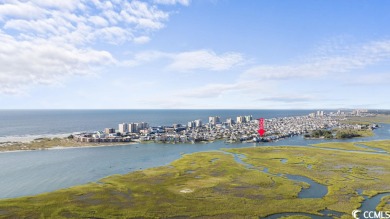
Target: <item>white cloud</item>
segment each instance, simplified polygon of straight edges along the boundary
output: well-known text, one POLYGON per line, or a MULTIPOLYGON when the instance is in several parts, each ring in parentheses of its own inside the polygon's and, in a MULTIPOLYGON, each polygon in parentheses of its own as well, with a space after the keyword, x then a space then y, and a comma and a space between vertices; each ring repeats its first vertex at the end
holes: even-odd
POLYGON ((320 77, 335 73, 343 73, 350 72, 353 70, 360 69, 377 63, 383 61, 390 60, 390 40, 385 40, 383 41, 378 41, 372 42, 349 49, 340 55, 336 54, 331 54, 337 52, 335 50, 330 54, 309 58, 303 63, 278 66, 270 66, 264 65, 256 66, 247 70, 242 76, 242 78, 256 78, 266 80, 275 80, 295 78, 311 78, 320 77))
MULTIPOLYGON (((120 42, 135 40, 136 36, 142 34, 146 31, 151 31, 160 29, 164 27, 164 23, 169 17, 169 13, 159 9, 157 6, 139 1, 127 1, 123 0, 113 1, 92 1, 92 3, 86 0, 53 1, 43 0, 31 2, 25 2, 20 0, 13 3, 0 5, 0 23, 3 23, 4 30, 13 30, 17 31, 21 34, 36 38, 40 38, 61 40, 68 42, 88 43, 92 40, 107 40, 107 31, 114 30, 121 30, 115 34, 115 39, 118 37, 120 42), (78 41, 72 40, 75 35, 78 41), (98 28, 105 27, 103 31, 98 28), (88 40, 80 40, 82 38, 88 40)), ((114 35, 111 31, 110 36, 114 35)), ((111 39, 107 42, 111 43, 111 39)))
POLYGON ((94 24, 95 26, 100 27, 105 27, 109 25, 108 21, 104 18, 99 16, 92 16, 88 18, 88 21, 94 24))
POLYGON ((46 83, 45 84, 57 83, 67 76, 78 74, 94 74, 97 67, 119 62, 107 51, 100 51, 90 47, 96 43, 117 44, 128 42, 140 44, 150 41, 148 34, 164 27, 164 23, 168 20, 170 12, 160 9, 156 3, 136 0, 131 1, 123 0, 102 1, 98 0, 68 0, 64 1, 42 0, 29 1, 21 0, 6 0, 0 3, 0 93, 17 93, 30 85, 46 83))
POLYGON ((185 97, 204 98, 214 98, 220 96, 226 92, 231 91, 238 89, 240 87, 236 84, 209 84, 202 87, 194 89, 181 93, 180 96, 185 97))
POLYGON ((172 55, 173 61, 168 67, 173 70, 180 71, 190 71, 194 70, 207 69, 215 71, 227 70, 234 66, 238 65, 244 61, 244 59, 242 55, 238 53, 226 53, 218 55, 215 52, 206 50, 199 50, 197 51, 193 51, 180 53, 173 56, 172 55))
POLYGON ((190 4, 190 0, 155 0, 155 3, 162 4, 170 5, 181 4, 187 6, 190 4))
POLYGON ((344 84, 349 85, 354 85, 358 86, 367 85, 376 85, 374 86, 381 85, 388 85, 390 82, 390 73, 368 73, 357 77, 355 77, 349 80, 344 84))
POLYGON ((299 102, 297 103, 307 102, 311 102, 316 100, 317 99, 312 96, 304 95, 299 94, 301 95, 290 95, 280 96, 282 95, 274 96, 270 96, 259 98, 256 100, 261 101, 277 102, 286 103, 292 103, 299 102))
POLYGON ((138 37, 135 37, 134 39, 134 43, 141 44, 142 44, 146 43, 150 41, 150 37, 146 36, 142 36, 138 37))
POLYGON ((45 11, 45 10, 34 5, 28 2, 25 3, 17 1, 16 2, 0 4, 0 21, 4 21, 7 17, 11 18, 28 19, 36 19, 44 17, 45 11))
POLYGON ((61 1, 43 0, 34 0, 34 2, 33 3, 41 7, 44 7, 49 9, 53 9, 68 10, 70 11, 83 6, 81 5, 79 0, 71 0, 61 1))
POLYGON ((109 63, 114 63, 115 59, 107 52, 88 49, 78 49, 71 45, 59 45, 42 40, 30 41, 19 41, 0 32, 0 93, 19 93, 28 86, 35 84, 50 84, 57 83, 62 79, 71 75, 80 75, 93 74, 97 67, 109 63))
POLYGON ((243 64, 245 60, 242 54, 233 52, 225 53, 221 54, 217 54, 213 51, 207 50, 197 50, 193 51, 190 51, 174 53, 170 53, 158 51, 147 51, 135 54, 133 59, 126 61, 122 64, 130 66, 134 66, 162 59, 166 59, 170 61, 167 67, 168 70, 175 71, 179 71, 184 72, 198 70, 204 70, 219 71, 228 70, 235 66, 243 64))

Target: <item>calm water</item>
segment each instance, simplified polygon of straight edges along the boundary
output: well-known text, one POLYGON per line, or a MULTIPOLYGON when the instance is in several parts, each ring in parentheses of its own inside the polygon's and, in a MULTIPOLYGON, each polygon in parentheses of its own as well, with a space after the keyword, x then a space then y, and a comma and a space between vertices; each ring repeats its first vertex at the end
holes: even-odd
MULTIPOLYGON (((181 153, 191 153, 195 152, 217 150, 221 148, 234 148, 254 146, 256 144, 228 144, 221 141, 209 144, 144 144, 110 147, 84 148, 53 150, 0 153, 0 198, 7 198, 38 194, 89 182, 95 182, 104 177, 114 174, 122 174, 141 169, 165 165, 181 157, 181 153)), ((105 111, 98 111, 91 121, 76 113, 67 111, 61 120, 61 113, 57 111, 46 111, 51 115, 46 118, 41 111, 18 111, 12 116, 25 115, 11 122, 11 116, 6 116, 14 113, 6 111, 1 111, 1 124, 0 133, 4 135, 16 135, 9 130, 21 128, 27 134, 29 129, 34 129, 36 134, 52 133, 46 124, 52 124, 54 130, 72 131, 71 127, 79 127, 79 130, 98 127, 106 127, 105 123, 115 123, 114 118, 121 119, 116 115, 109 115, 111 119, 105 118, 99 119, 102 114, 109 113, 105 111), (8 123, 13 123, 12 128, 4 130, 3 118, 8 118, 8 123), (23 119, 28 127, 23 128, 23 119), (49 120, 51 117, 57 118, 53 121, 49 120), (39 114, 38 119, 32 115, 39 114), (87 120, 91 123, 86 126, 87 120), (65 128, 60 128, 63 123, 65 128), (80 118, 79 124, 76 118, 80 118)), ((288 145, 305 145, 322 142, 326 140, 306 140, 298 136, 276 142, 257 144, 257 146, 288 145)), ((196 111, 198 116, 190 116, 191 111, 181 110, 176 112, 183 121, 199 118, 203 115, 205 120, 208 115, 216 115, 227 116, 229 111, 196 111)), ((232 116, 244 114, 251 114, 255 117, 260 116, 268 118, 280 115, 284 116, 298 114, 298 110, 290 112, 284 111, 269 111, 271 115, 266 115, 266 111, 235 111, 232 116)), ((381 128, 376 130, 374 137, 358 139, 351 139, 345 141, 357 141, 390 139, 390 125, 385 125, 381 128)), ((153 116, 167 123, 182 122, 178 120, 174 121, 173 111, 162 111, 167 117, 153 116)), ((142 120, 130 117, 122 121, 138 121, 142 120)), ((119 111, 125 114, 130 111, 119 111)), ((85 116, 90 114, 82 112, 85 116)), ((306 114, 304 110, 299 113, 306 114)), ((144 120, 153 124, 150 120, 144 120)), ((146 112, 152 115, 151 111, 146 112)))

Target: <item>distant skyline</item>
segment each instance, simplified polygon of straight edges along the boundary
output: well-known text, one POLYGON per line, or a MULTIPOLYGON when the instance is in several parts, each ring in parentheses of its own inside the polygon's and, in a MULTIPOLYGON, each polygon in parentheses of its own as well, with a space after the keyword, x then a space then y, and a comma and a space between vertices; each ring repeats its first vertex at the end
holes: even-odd
POLYGON ((120 0, 103 1, 97 0, 69 0, 65 1, 43 0, 4 0, 0 4, 0 109, 327 109, 350 108, 390 109, 390 30, 388 26, 390 19, 390 1, 364 0, 353 1, 321 0, 317 1, 299 0, 274 1, 270 0, 154 0, 142 1, 120 0))

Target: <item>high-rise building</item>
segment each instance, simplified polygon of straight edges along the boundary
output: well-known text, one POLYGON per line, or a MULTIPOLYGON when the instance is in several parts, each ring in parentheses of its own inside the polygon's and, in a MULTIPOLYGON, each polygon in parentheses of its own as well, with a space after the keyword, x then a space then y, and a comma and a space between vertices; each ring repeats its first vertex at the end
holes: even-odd
POLYGON ((241 116, 238 116, 236 119, 236 120, 238 124, 243 123, 245 123, 245 117, 241 116))
POLYGON ((245 116, 245 122, 250 122, 252 119, 252 115, 249 115, 245 116))
POLYGON ((192 121, 188 122, 187 126, 189 127, 187 128, 194 128, 196 126, 195 121, 192 121))
POLYGON ((202 125, 202 121, 199 119, 198 119, 194 121, 195 123, 196 128, 197 127, 201 127, 202 125))
POLYGON ((209 124, 215 125, 219 123, 220 123, 220 117, 218 116, 210 116, 209 119, 209 124))
POLYGON ((128 126, 128 131, 131 133, 137 133, 139 131, 137 123, 129 123, 128 126))
POLYGON ((119 132, 122 133, 127 133, 128 131, 128 124, 126 123, 121 123, 123 124, 119 124, 119 132))
POLYGON ((105 128, 104 131, 105 134, 110 134, 115 133, 116 130, 113 128, 105 128))
POLYGON ((148 123, 144 122, 139 122, 141 123, 136 123, 138 131, 139 130, 145 129, 149 127, 148 123))

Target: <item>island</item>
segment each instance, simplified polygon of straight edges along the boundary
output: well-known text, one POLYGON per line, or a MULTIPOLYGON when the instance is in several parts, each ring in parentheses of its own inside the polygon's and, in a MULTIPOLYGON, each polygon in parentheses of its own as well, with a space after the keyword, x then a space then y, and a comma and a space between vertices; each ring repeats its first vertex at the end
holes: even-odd
POLYGON ((52 148, 73 147, 85 147, 108 146, 123 145, 141 143, 162 143, 166 144, 207 143, 219 140, 229 143, 244 142, 263 142, 276 141, 299 135, 312 139, 331 138, 339 139, 357 137, 366 137, 374 135, 372 131, 380 126, 375 123, 381 121, 390 122, 390 116, 367 111, 331 112, 318 111, 304 116, 295 116, 265 119, 265 132, 264 136, 260 136, 258 132, 259 126, 259 118, 254 118, 250 115, 242 116, 237 116, 236 119, 228 118, 223 122, 219 116, 210 116, 207 123, 203 123, 200 119, 189 121, 186 125, 180 124, 173 124, 169 126, 151 126, 145 122, 131 122, 118 124, 118 129, 112 128, 105 128, 101 131, 89 132, 84 132, 72 134, 65 138, 39 138, 29 142, 0 142, 0 151, 33 150, 39 150, 52 148))

